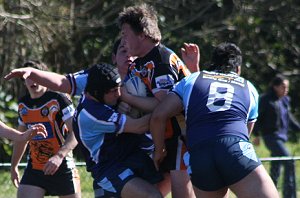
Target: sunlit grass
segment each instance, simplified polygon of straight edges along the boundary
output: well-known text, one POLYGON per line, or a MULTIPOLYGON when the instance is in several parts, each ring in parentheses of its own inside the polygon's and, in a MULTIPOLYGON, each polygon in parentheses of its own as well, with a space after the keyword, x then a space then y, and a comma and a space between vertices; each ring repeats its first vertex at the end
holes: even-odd
MULTIPOLYGON (((0 183, 1 189, 0 198, 15 198, 16 196, 16 189, 13 185, 10 179, 10 171, 8 167, 7 167, 0 169, 0 183)), ((90 173, 87 173, 84 166, 80 166, 82 167, 78 167, 80 176, 81 176, 81 181, 82 197, 85 198, 93 198, 94 196, 92 188, 92 179, 90 175, 90 173)), ((255 147, 258 156, 261 158, 269 157, 270 155, 269 151, 266 148, 262 141, 260 145, 255 147)), ((287 145, 292 155, 296 156, 300 156, 300 144, 296 143, 288 143, 287 145)), ((295 162, 296 168, 296 184, 298 184, 297 189, 298 193, 297 193, 299 198, 300 196, 300 160, 299 160, 295 162)), ((269 170, 270 162, 263 162, 264 165, 267 170, 269 170)), ((281 191, 282 187, 282 183, 280 183, 278 187, 279 191, 281 191)), ((233 193, 231 191, 230 196, 230 198, 234 198, 235 197, 233 193)), ((168 198, 172 198, 171 194, 170 194, 166 197, 168 198)), ((20 173, 21 175, 23 170, 21 167, 20 169, 20 173)), ((53 198, 58 198, 56 197, 51 197, 53 198)))

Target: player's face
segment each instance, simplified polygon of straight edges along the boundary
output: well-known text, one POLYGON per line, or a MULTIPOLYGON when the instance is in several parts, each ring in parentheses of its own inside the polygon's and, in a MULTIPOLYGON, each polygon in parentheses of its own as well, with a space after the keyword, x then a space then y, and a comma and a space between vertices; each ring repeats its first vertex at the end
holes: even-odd
POLYGON ((119 45, 117 52, 115 56, 115 61, 117 65, 118 71, 119 73, 122 77, 123 78, 126 76, 129 65, 132 63, 135 58, 131 56, 130 55, 124 41, 121 41, 121 43, 119 45))
POLYGON ((288 80, 284 80, 283 83, 277 86, 274 86, 274 89, 276 93, 279 98, 287 95, 289 90, 289 82, 288 80))
POLYGON ((139 56, 139 53, 141 45, 140 39, 139 35, 134 32, 129 24, 125 23, 126 24, 123 24, 121 29, 122 39, 126 44, 129 50, 129 53, 133 56, 139 56))
POLYGON ((120 86, 116 86, 118 87, 115 87, 111 89, 106 93, 104 95, 104 103, 108 105, 113 106, 117 104, 118 100, 120 97, 121 96, 120 91, 120 86))
POLYGON ((37 98, 44 94, 46 92, 47 88, 36 83, 28 78, 26 79, 25 80, 25 84, 28 90, 31 97, 32 98, 37 98))

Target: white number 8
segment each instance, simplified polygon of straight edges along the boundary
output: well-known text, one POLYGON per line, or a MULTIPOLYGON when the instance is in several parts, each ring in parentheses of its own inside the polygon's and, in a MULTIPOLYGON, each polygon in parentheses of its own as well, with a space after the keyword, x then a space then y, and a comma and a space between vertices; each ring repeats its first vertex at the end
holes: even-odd
POLYGON ((206 106, 213 112, 218 111, 224 111, 230 109, 231 104, 233 99, 234 88, 232 85, 224 83, 214 82, 212 84, 211 82, 208 99, 206 106), (216 103, 216 99, 221 99, 225 100, 224 104, 220 106, 215 104, 216 103), (225 88, 226 90, 226 92, 222 93, 218 92, 218 88, 225 88))

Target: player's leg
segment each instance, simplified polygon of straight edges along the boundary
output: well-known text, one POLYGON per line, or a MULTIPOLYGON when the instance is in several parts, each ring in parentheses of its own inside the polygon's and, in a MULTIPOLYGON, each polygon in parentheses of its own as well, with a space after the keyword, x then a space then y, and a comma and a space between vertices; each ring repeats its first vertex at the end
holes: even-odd
POLYGON ((188 160, 189 156, 189 154, 184 143, 179 136, 177 143, 177 145, 176 156, 174 160, 175 166, 175 170, 171 170, 170 172, 171 178, 171 187, 172 197, 175 198, 195 198, 195 194, 193 188, 193 186, 190 180, 190 176, 188 175, 187 168, 187 163, 184 163, 184 161, 188 160))
POLYGON ((229 193, 228 188, 224 188, 214 191, 205 191, 201 190, 196 187, 194 187, 194 192, 196 196, 197 197, 202 198, 200 197, 211 198, 227 198, 229 197, 229 193))
POLYGON ((17 194, 17 198, 43 198, 45 194, 45 190, 42 188, 35 186, 29 185, 25 185, 21 184, 18 189, 17 194))
POLYGON ((164 198, 165 197, 171 192, 171 180, 170 173, 165 172, 163 175, 164 179, 160 182, 157 184, 156 185, 159 190, 164 198))
POLYGON ((158 189, 153 185, 140 178, 136 177, 127 182, 123 188, 121 192, 121 197, 124 198, 140 197, 147 198, 162 198, 162 196, 158 189))
POLYGON ((171 178, 171 184, 172 194, 172 198, 194 198, 195 196, 192 184, 190 180, 190 178, 186 171, 187 170, 173 170, 170 172, 171 178))
POLYGON ((228 187, 240 198, 251 198, 255 197, 264 198, 279 198, 279 195, 277 190, 272 180, 263 166, 264 165, 260 165, 249 174, 245 177, 236 183, 228 187))

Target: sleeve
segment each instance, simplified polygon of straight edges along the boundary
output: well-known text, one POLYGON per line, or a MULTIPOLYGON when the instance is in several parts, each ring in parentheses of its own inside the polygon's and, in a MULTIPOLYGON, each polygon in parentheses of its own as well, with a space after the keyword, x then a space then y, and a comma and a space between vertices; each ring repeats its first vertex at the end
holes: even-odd
POLYGON ((250 107, 248 115, 248 122, 256 122, 258 115, 258 107, 259 103, 258 98, 259 100, 259 95, 256 89, 250 81, 248 81, 247 80, 250 94, 250 107))
POLYGON ((201 72, 196 72, 184 78, 180 81, 176 83, 173 87, 170 92, 173 93, 174 93, 179 96, 179 97, 183 102, 183 104, 186 110, 187 110, 187 108, 191 93, 193 89, 196 79, 199 77, 200 73, 201 72))
POLYGON ((75 109, 71 100, 68 96, 67 94, 58 94, 58 99, 60 107, 60 110, 62 114, 62 120, 65 121, 74 115, 75 111, 75 109))
POLYGON ((121 133, 124 131, 124 127, 126 122, 126 118, 125 114, 121 114, 106 106, 98 107, 100 106, 95 106, 87 109, 83 109, 80 113, 78 119, 81 122, 78 122, 79 126, 80 126, 81 130, 85 131, 86 134, 95 135, 98 133, 121 133))
POLYGON ((186 67, 183 62, 174 52, 167 48, 163 48, 165 49, 161 49, 160 54, 162 61, 161 63, 153 63, 159 65, 155 65, 154 74, 154 78, 153 76, 151 84, 152 88, 152 93, 154 94, 159 91, 162 90, 170 90, 174 84, 186 76, 190 74, 189 70, 186 67))
POLYGON ((300 124, 293 114, 292 115, 290 104, 290 97, 288 96, 284 97, 283 99, 286 104, 288 108, 289 124, 289 128, 293 131, 300 131, 300 124))
POLYGON ((70 83, 71 87, 71 96, 78 96, 82 94, 84 92, 86 84, 87 84, 88 70, 87 68, 86 70, 82 70, 78 72, 74 73, 71 73, 67 75, 66 76, 70 83))

